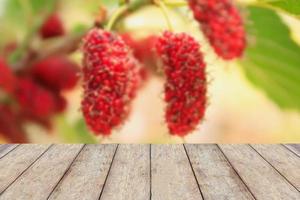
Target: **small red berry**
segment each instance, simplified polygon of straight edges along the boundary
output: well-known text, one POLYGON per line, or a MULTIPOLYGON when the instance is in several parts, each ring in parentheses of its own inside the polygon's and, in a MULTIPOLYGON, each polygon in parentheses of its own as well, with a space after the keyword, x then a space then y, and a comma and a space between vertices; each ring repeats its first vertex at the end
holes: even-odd
POLYGON ((10 143, 26 143, 28 140, 26 135, 23 130, 21 126, 21 123, 17 114, 9 105, 0 105, 0 135, 2 134, 4 137, 8 139, 10 143))
POLYGON ((133 51, 134 56, 140 61, 142 62, 146 62, 153 58, 154 54, 154 50, 157 37, 158 36, 152 35, 151 35, 143 39, 135 40, 129 33, 125 33, 121 35, 122 38, 126 43, 133 51))
POLYGON ((132 98, 134 97, 138 82, 137 77, 138 73, 136 68, 138 63, 132 55, 130 50, 121 37, 113 33, 98 29, 93 29, 83 38, 83 47, 82 47, 84 55, 83 61, 84 97, 82 101, 82 108, 83 114, 88 125, 96 134, 109 135, 112 129, 120 125, 128 115, 132 98))
POLYGON ((224 59, 228 60, 241 57, 243 53, 246 46, 246 35, 242 18, 238 10, 234 5, 231 0, 189 0, 189 5, 193 12, 195 18, 201 25, 202 30, 208 39, 217 54, 224 59))
POLYGON ((7 63, 5 59, 1 57, 0 58, 0 88, 9 93, 12 93, 15 87, 16 83, 16 79, 13 73, 7 63))
POLYGON ((32 73, 35 77, 38 80, 46 86, 52 89, 57 90, 66 90, 74 88, 77 82, 79 77, 78 76, 79 68, 77 64, 71 61, 67 58, 63 56, 53 56, 42 60, 36 63, 32 66, 32 73))
POLYGON ((177 34, 166 31, 158 40, 156 46, 157 53, 161 58, 164 65, 164 72, 166 77, 165 92, 165 96, 164 98, 167 104, 165 117, 170 133, 174 135, 184 136, 195 129, 204 116, 206 107, 206 93, 207 87, 205 70, 206 66, 202 54, 200 50, 200 46, 194 38, 184 33, 177 34))
POLYGON ((59 94, 57 95, 55 95, 55 112, 57 113, 61 113, 65 111, 67 107, 67 101, 64 97, 59 94))
POLYGON ((41 37, 45 39, 55 37, 64 35, 65 32, 63 24, 58 14, 54 13, 48 17, 42 26, 40 30, 40 33, 41 37))
POLYGON ((15 92, 16 99, 19 104, 21 108, 26 114, 35 118, 44 118, 42 119, 48 118, 55 113, 56 107, 55 97, 54 96, 51 92, 40 86, 35 82, 30 79, 26 78, 21 78, 18 82, 18 86, 15 92))

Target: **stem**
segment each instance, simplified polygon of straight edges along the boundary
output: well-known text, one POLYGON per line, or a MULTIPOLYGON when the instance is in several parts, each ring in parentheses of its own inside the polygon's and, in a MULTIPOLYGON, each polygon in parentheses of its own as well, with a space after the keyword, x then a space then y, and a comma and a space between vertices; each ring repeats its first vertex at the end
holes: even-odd
POLYGON ((164 0, 165 5, 176 7, 187 6, 188 4, 188 2, 184 0, 164 0))
POLYGON ((32 8, 29 2, 27 1, 29 0, 18 0, 19 4, 20 4, 22 9, 24 10, 27 23, 29 23, 29 25, 32 21, 33 17, 32 12, 32 8))
POLYGON ((119 0, 119 5, 123 5, 128 3, 128 0, 119 0))
POLYGON ((164 15, 165 18, 169 29, 171 31, 173 31, 173 29, 171 21, 168 13, 168 9, 163 2, 159 0, 155 0, 154 2, 161 10, 164 15))
POLYGON ((120 17, 125 13, 128 11, 128 5, 124 5, 122 6, 112 15, 105 28, 105 29, 109 31, 112 30, 112 29, 116 22, 119 18, 120 17))

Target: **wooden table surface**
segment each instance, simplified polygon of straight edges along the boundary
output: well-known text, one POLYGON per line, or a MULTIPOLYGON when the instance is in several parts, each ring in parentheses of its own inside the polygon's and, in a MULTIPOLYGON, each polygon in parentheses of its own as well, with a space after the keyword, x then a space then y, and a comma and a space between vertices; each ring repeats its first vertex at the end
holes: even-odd
POLYGON ((0 200, 41 200, 45 199, 78 200, 145 200, 149 199, 158 200, 192 200, 211 199, 215 200, 230 199, 242 200, 249 199, 275 200, 279 199, 290 200, 300 200, 300 145, 293 144, 285 145, 215 145, 211 144, 191 145, 69 145, 45 145, 33 144, 31 145, 0 145, 0 200))

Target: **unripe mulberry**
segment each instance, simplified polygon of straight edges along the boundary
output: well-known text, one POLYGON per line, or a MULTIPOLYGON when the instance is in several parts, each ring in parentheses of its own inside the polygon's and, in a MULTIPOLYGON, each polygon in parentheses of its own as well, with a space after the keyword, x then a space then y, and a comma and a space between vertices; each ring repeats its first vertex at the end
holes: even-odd
POLYGON ((2 134, 4 137, 8 139, 10 143, 24 143, 28 142, 28 140, 21 126, 21 124, 19 118, 17 114, 12 108, 11 106, 7 105, 0 105, 0 135, 2 134))
POLYGON ((84 38, 82 47, 84 55, 83 62, 84 97, 82 101, 82 108, 83 114, 88 125, 96 134, 109 135, 112 129, 120 125, 128 115, 132 99, 135 95, 136 85, 138 81, 136 72, 137 62, 131 54, 131 52, 129 48, 121 38, 121 37, 113 33, 98 29, 92 29, 84 38))
POLYGON ((68 90, 74 88, 77 82, 79 77, 78 76, 79 68, 77 64, 69 60, 67 57, 63 56, 53 56, 44 59, 36 63, 32 66, 32 73, 35 77, 37 79, 42 83, 48 87, 55 90, 68 90))
POLYGON ((49 117, 53 114, 54 114, 57 108, 56 105, 55 97, 54 96, 51 92, 40 86, 35 82, 28 78, 21 78, 18 82, 18 86, 15 92, 16 99, 19 104, 21 108, 26 114, 27 115, 36 118, 42 118, 44 119, 49 117))
POLYGON ((200 46, 194 38, 184 33, 177 34, 166 31, 158 40, 156 46, 157 53, 161 58, 164 65, 164 71, 166 78, 164 98, 167 104, 165 116, 168 127, 171 134, 180 136, 184 136, 193 131, 203 118, 205 113, 206 103, 206 89, 207 91, 206 74, 205 70, 206 66, 202 54, 200 51, 200 46))
POLYGON ((16 81, 16 79, 13 73, 9 67, 5 59, 0 57, 0 88, 9 93, 12 93, 15 87, 16 81))
POLYGON ((45 39, 55 37, 64 35, 65 32, 63 24, 58 14, 54 13, 48 17, 42 26, 40 30, 40 33, 41 37, 45 39))
POLYGON ((230 0, 189 0, 189 4, 194 14, 195 19, 201 24, 202 30, 217 54, 224 59, 228 60, 236 58, 241 57, 243 53, 246 46, 246 35, 242 18, 238 10, 230 0))

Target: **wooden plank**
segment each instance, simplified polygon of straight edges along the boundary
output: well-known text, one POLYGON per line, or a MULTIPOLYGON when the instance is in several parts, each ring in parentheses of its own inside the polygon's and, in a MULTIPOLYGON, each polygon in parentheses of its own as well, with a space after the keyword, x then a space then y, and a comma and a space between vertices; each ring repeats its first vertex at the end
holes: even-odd
POLYGON ((0 159, 6 155, 11 151, 19 145, 17 144, 4 144, 0 146, 0 159))
POLYGON ((119 145, 109 173, 107 179, 106 183, 101 194, 100 199, 107 200, 126 200, 130 199, 139 200, 145 200, 150 199, 150 145, 119 145))
POLYGON ((300 194, 291 184, 287 182, 285 178, 283 177, 270 165, 256 152, 248 145, 220 145, 220 147, 232 165, 249 188, 256 199, 300 199, 300 194))
POLYGON ((0 193, 1 193, 18 177, 40 156, 47 150, 50 145, 30 145, 24 144, 26 145, 21 145, 19 146, 0 160, 0 193))
POLYGON ((202 197, 195 178, 187 156, 184 149, 183 145, 151 145, 151 155, 152 193, 152 199, 157 200, 163 200, 167 199, 174 200, 181 200, 185 199, 192 200, 196 200, 202 199, 202 197))
POLYGON ((300 157, 300 144, 285 144, 284 146, 287 148, 299 157, 300 157))
POLYGON ((26 199, 35 200, 46 199, 70 165, 81 149, 83 145, 54 145, 36 162, 6 190, 1 194, 0 199, 26 199))
POLYGON ((103 186, 116 149, 117 145, 86 145, 83 149, 77 158, 72 165, 68 172, 64 177, 60 183, 53 192, 49 198, 49 199, 54 200, 64 200, 68 199, 77 200, 83 200, 98 199, 103 186))
POLYGON ((185 145, 192 165, 194 170, 202 192, 203 196, 205 200, 225 199, 238 200, 243 200, 254 199, 250 192, 233 169, 217 146, 209 144, 205 145, 185 145))
POLYGON ((257 144, 259 145, 252 145, 253 148, 276 169, 277 169, 279 173, 285 177, 292 185, 296 187, 299 192, 300 190, 300 158, 290 151, 283 146, 281 145, 261 145, 257 144))

